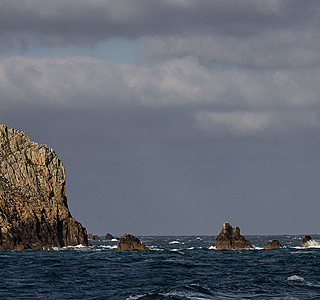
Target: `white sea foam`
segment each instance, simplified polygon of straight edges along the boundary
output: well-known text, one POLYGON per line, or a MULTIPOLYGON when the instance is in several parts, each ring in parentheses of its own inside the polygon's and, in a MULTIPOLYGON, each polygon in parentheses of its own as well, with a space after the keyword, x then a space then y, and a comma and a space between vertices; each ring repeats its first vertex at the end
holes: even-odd
POLYGON ((189 247, 191 248, 187 248, 187 250, 193 250, 195 248, 193 247, 189 247))
POLYGON ((304 278, 301 277, 296 275, 295 275, 288 277, 287 280, 290 281, 305 281, 304 278))
POLYGON ((100 247, 108 249, 117 249, 117 245, 109 246, 111 245, 104 245, 100 246, 100 247))
POLYGON ((112 239, 109 241, 114 242, 118 242, 118 240, 116 239, 112 239))
POLYGON ((215 246, 211 246, 207 248, 211 250, 212 249, 216 250, 216 247, 215 246))
POLYGON ((320 248, 320 242, 316 240, 313 240, 313 239, 309 241, 305 244, 307 244, 307 248, 320 248))
POLYGON ((181 242, 178 241, 173 241, 169 242, 169 244, 177 244, 181 242))

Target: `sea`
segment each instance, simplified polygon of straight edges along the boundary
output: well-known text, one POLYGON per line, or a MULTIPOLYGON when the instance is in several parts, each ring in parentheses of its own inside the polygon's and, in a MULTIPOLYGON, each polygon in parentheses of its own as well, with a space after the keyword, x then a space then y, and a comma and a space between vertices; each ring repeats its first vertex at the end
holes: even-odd
MULTIPOLYGON (((42 250, 0 251, 0 299, 121 299, 125 300, 168 299, 186 300, 223 299, 320 299, 320 247, 316 243, 310 248, 301 248, 302 236, 285 235, 275 236, 256 236, 246 236, 255 248, 244 250, 217 250, 209 245, 214 245, 216 236, 143 236, 138 238, 152 250, 148 251, 136 250, 116 250, 118 240, 106 241, 90 241, 94 244, 91 248, 80 246, 59 248, 49 251, 42 250), (277 238, 284 247, 280 249, 263 250, 264 244, 277 238)), ((320 236, 313 235, 314 240, 320 239, 320 236)))

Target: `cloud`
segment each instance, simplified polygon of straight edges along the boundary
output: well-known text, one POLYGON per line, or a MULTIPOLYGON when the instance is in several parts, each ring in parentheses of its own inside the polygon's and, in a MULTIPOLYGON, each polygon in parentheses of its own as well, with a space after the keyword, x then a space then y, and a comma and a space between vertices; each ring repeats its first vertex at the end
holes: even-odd
POLYGON ((306 128, 320 128, 320 114, 312 111, 300 113, 302 112, 289 113, 291 112, 245 112, 240 111, 234 112, 220 113, 205 111, 201 111, 196 116, 198 126, 210 135, 224 135, 230 133, 236 136, 250 136, 262 133, 263 134, 267 132, 282 134, 283 133, 287 133, 291 131, 296 132, 297 129, 306 128))
POLYGON ((279 30, 284 30, 292 27, 307 32, 312 29, 316 33, 319 23, 319 3, 315 1, 309 1, 302 4, 298 1, 276 1, 260 2, 249 0, 237 1, 233 0, 225 1, 221 0, 217 1, 174 1, 160 0, 156 1, 142 0, 131 1, 119 0, 70 0, 66 1, 34 0, 25 1, 11 0, 3 0, 0 5, 0 50, 4 51, 16 46, 24 48, 37 45, 52 46, 75 45, 91 45, 110 38, 135 38, 155 36, 202 34, 210 36, 223 36, 242 37, 259 36, 261 32, 279 30))
POLYGON ((21 57, 0 60, 0 91, 3 96, 2 106, 19 103, 57 107, 85 109, 92 107, 99 109, 110 109, 116 107, 144 107, 154 109, 163 108, 182 109, 187 110, 201 130, 215 134, 224 130, 238 134, 257 134, 270 129, 275 133, 278 128, 307 128, 318 126, 314 113, 319 107, 318 99, 320 74, 317 69, 312 71, 302 69, 298 72, 289 70, 259 72, 248 69, 212 69, 201 66, 195 58, 172 59, 153 65, 118 64, 87 57, 79 57, 48 59, 33 59, 21 57))

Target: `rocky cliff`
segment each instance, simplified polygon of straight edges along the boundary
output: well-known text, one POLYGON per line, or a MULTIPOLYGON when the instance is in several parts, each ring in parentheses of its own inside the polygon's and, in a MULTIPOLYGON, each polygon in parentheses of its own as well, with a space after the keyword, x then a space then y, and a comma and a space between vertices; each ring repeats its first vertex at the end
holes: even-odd
POLYGON ((29 248, 48 249, 54 246, 58 247, 81 244, 88 245, 87 233, 84 227, 71 216, 68 208, 65 187, 66 179, 64 166, 52 149, 45 145, 40 145, 31 141, 25 132, 7 128, 3 123, 0 127, 0 249, 25 249, 29 248))

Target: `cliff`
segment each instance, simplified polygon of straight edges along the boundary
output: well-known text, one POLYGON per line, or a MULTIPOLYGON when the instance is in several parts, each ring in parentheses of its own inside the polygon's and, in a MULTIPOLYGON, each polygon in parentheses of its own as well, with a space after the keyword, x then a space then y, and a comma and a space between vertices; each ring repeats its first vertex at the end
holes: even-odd
POLYGON ((13 129, 9 129, 2 123, 0 129, 0 249, 25 249, 29 248, 44 249, 49 249, 54 246, 60 247, 79 244, 88 245, 87 233, 85 228, 71 216, 68 208, 65 187, 66 179, 64 166, 53 150, 46 145, 40 145, 31 141, 25 132, 13 129))

